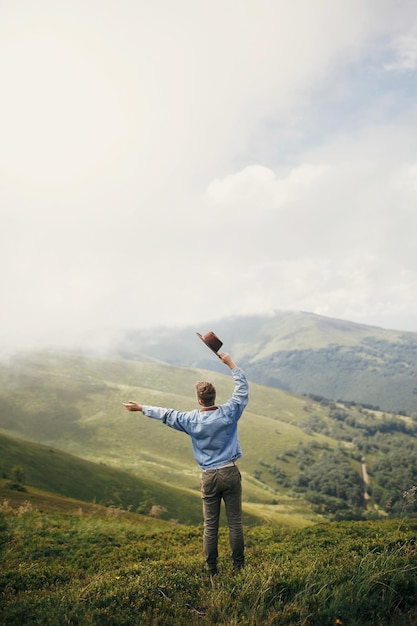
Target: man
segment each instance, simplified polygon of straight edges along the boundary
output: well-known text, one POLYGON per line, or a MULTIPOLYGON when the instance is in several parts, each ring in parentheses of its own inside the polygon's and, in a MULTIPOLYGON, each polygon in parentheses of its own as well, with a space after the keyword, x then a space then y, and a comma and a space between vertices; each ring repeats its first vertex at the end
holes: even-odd
POLYGON ((219 516, 222 498, 225 504, 233 566, 236 571, 244 567, 244 542, 242 520, 242 498, 241 475, 235 461, 242 456, 237 430, 237 424, 248 402, 249 388, 247 379, 243 371, 237 367, 229 354, 223 352, 219 357, 230 369, 235 382, 234 392, 227 403, 215 406, 216 390, 210 382, 196 382, 196 396, 201 408, 186 412, 140 404, 134 401, 130 401, 124 405, 128 411, 140 411, 148 417, 160 420, 172 428, 187 433, 191 438, 195 458, 202 471, 201 478, 201 492, 203 503, 204 526, 203 547, 207 571, 212 575, 217 574, 219 516))

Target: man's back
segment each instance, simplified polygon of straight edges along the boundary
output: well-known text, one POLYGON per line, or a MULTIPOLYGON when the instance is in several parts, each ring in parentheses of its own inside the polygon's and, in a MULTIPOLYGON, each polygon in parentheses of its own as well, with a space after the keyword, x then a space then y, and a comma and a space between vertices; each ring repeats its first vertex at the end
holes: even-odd
MULTIPOLYGON (((217 468, 227 462, 236 460, 242 456, 242 452, 237 432, 237 424, 248 402, 249 396, 249 386, 246 376, 242 370, 236 367, 231 372, 235 382, 235 387, 232 395, 227 403, 211 408, 183 412, 172 409, 166 409, 162 420, 170 427, 187 433, 192 439, 193 450, 196 461, 203 470, 217 468)), ((151 407, 144 407, 144 412, 152 417, 150 413, 151 407)))

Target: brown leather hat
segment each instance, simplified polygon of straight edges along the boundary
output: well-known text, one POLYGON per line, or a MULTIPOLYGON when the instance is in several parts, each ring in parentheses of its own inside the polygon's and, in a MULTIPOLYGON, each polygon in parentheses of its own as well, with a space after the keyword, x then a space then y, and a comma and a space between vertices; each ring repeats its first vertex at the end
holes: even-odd
POLYGON ((210 331, 203 335, 197 332, 198 337, 218 356, 217 351, 222 347, 223 343, 215 334, 214 332, 210 331))

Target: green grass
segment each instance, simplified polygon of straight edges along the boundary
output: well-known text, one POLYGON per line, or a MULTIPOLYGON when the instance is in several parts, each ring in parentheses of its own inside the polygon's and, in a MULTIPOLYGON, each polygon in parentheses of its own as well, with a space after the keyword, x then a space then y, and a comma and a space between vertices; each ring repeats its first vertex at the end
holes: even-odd
POLYGON ((243 626, 282 625, 328 626, 413 625, 417 618, 417 574, 416 520, 321 524, 298 530, 290 530, 278 525, 246 528, 246 566, 242 573, 232 576, 226 528, 220 531, 219 574, 211 584, 204 570, 201 549, 202 526, 185 527, 97 507, 94 511, 40 512, 23 501, 12 506, 4 501, 0 506, 0 545, 2 564, 0 575, 0 624, 10 626, 71 624, 76 625, 187 625, 191 624, 243 626))
MULTIPOLYGON (((0 434, 0 469, 5 477, 0 479, 0 495, 8 499, 14 498, 19 492, 10 489, 9 484, 13 482, 7 474, 16 466, 21 466, 26 476, 23 495, 30 501, 35 500, 39 491, 60 496, 146 514, 155 506, 160 507, 159 512, 161 519, 177 521, 184 524, 198 524, 202 518, 200 494, 195 491, 175 487, 108 466, 87 461, 50 447, 21 440, 0 434)), ((249 512, 245 514, 245 523, 259 523, 259 517, 249 512)))

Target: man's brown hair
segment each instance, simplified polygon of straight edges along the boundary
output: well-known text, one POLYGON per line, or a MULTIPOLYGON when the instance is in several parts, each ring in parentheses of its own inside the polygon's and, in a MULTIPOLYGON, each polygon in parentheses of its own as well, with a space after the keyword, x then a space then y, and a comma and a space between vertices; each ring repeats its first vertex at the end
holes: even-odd
POLYGON ((215 388, 212 383, 204 381, 198 381, 195 386, 196 388, 197 398, 202 401, 203 405, 207 407, 214 405, 216 396, 216 392, 215 388))

